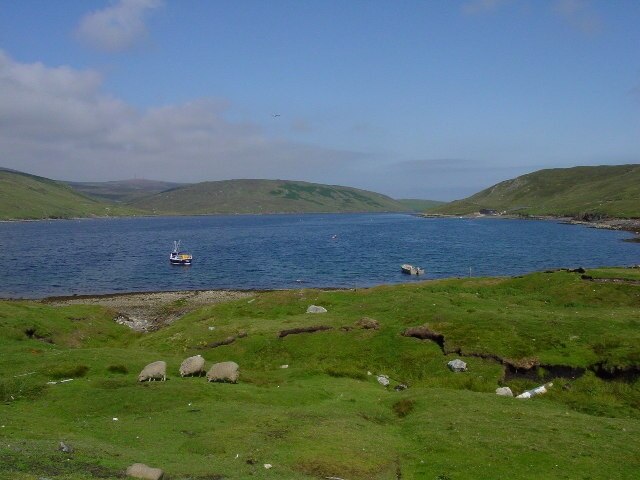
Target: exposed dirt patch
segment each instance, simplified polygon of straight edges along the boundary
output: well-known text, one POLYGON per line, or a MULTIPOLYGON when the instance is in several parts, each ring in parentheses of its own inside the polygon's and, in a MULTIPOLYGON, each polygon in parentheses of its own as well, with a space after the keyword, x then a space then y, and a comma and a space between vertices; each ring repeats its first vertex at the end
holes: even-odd
POLYGON ((437 332, 432 331, 426 324, 422 326, 414 327, 407 328, 402 334, 403 336, 408 337, 412 337, 417 338, 423 340, 429 340, 433 341, 438 344, 444 353, 444 342, 445 340, 443 335, 437 332))
POLYGON ((243 338, 247 337, 247 332, 242 332, 236 335, 229 336, 222 340, 214 342, 211 342, 201 347, 196 347, 199 349, 209 349, 216 348, 220 346, 229 345, 235 342, 239 338, 243 338))
POLYGON ((302 327, 290 329, 283 330, 279 332, 278 337, 283 338, 289 335, 305 333, 312 333, 320 331, 324 331, 333 329, 333 327, 324 325, 320 325, 318 326, 302 327))
POLYGON ((128 326, 134 330, 143 332, 156 330, 172 323, 186 313, 190 311, 203 306, 246 298, 253 296, 251 292, 230 291, 222 290, 158 292, 116 294, 92 296, 56 297, 45 298, 41 302, 57 306, 84 304, 91 305, 100 305, 112 309, 116 312, 114 320, 119 323, 128 326))

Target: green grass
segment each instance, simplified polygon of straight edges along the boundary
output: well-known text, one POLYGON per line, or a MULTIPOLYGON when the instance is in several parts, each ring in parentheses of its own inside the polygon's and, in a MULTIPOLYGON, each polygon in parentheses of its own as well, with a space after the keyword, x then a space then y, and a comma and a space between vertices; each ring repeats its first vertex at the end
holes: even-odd
POLYGON ((417 212, 422 212, 429 211, 437 207, 445 204, 447 202, 438 201, 434 200, 412 199, 398 199, 397 201, 406 206, 409 210, 417 212))
MULTIPOLYGON (((141 462, 164 468, 173 479, 252 478, 319 479, 333 476, 347 479, 446 478, 612 478, 636 478, 640 463, 640 386, 637 380, 603 380, 590 371, 578 379, 556 379, 548 394, 525 401, 495 396, 494 389, 504 383, 502 364, 473 354, 489 355, 524 363, 535 359, 543 364, 589 367, 602 362, 612 368, 640 368, 640 287, 628 284, 587 282, 574 272, 536 273, 519 278, 482 278, 435 281, 354 291, 303 290, 260 293, 251 299, 209 306, 188 313, 172 325, 150 334, 137 334, 114 322, 115 312, 92 306, 54 307, 32 302, 0 302, 0 478, 35 480, 43 476, 62 479, 117 478, 130 463, 141 462), (232 359, 241 365, 239 384, 208 384, 204 378, 180 378, 177 372, 182 358, 199 353, 210 363, 232 359), (436 343, 401 336, 406 327, 426 324, 445 336, 445 348, 461 350, 470 370, 456 375, 445 364, 459 354, 444 354, 436 343), (138 384, 135 377, 145 364, 162 359, 168 363, 168 381, 138 384), (280 330, 313 325, 332 325, 332 330, 277 338, 280 330), (214 350, 202 346, 244 331, 249 335, 214 350), (380 321, 378 331, 353 327, 363 315, 380 321), (304 314, 309 304, 324 305, 329 313, 318 315, 304 314), (71 444, 76 451, 68 456, 57 450, 59 440, 71 444), (376 373, 389 375, 392 384, 386 388, 377 383, 376 373), (408 390, 394 391, 398 382, 408 384, 408 390), (52 384, 62 374, 73 381, 52 384)), ((506 382, 516 394, 540 382, 517 377, 506 382)), ((588 275, 624 275, 627 269, 588 270, 588 275)))
POLYGON ((435 208, 432 212, 447 214, 469 214, 484 208, 524 215, 547 215, 581 217, 586 215, 625 218, 640 218, 640 164, 629 165, 582 167, 541 170, 502 182, 465 199, 452 202, 443 206, 435 208))
POLYGON ((140 212, 134 208, 108 204, 78 193, 65 184, 41 177, 0 169, 0 220, 23 219, 69 218, 76 217, 105 216, 132 215, 140 212))
POLYGON ((130 202, 131 206, 156 213, 177 214, 239 214, 262 213, 301 213, 324 212, 392 212, 405 211, 406 207, 389 197, 377 193, 346 187, 299 182, 276 180, 231 180, 227 181, 205 182, 184 186, 146 197, 130 202))

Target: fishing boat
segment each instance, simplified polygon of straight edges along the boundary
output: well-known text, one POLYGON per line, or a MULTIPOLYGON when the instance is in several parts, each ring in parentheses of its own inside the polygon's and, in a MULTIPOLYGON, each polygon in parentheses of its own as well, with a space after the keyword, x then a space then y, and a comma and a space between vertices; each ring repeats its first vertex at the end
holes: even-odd
POLYGON ((170 254, 169 259, 171 264, 180 265, 191 265, 192 261, 192 255, 189 253, 184 251, 180 251, 180 240, 178 241, 174 241, 174 246, 173 250, 170 254))
POLYGON ((402 273, 408 274, 411 275, 420 275, 424 274, 424 269, 411 265, 407 264, 403 264, 402 266, 401 264, 401 269, 402 273))

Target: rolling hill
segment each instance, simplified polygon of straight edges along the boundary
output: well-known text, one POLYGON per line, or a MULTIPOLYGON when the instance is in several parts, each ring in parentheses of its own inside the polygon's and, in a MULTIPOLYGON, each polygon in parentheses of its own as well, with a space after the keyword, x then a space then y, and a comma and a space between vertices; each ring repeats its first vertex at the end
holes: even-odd
POLYGON ((158 193, 184 185, 179 183, 149 180, 145 179, 131 179, 131 180, 96 182, 65 182, 75 190, 85 195, 109 202, 126 203, 142 197, 158 193))
POLYGON ((273 180, 229 180, 197 183, 176 188, 130 202, 129 205, 155 213, 186 215, 191 214, 249 214, 272 213, 327 213, 350 212, 394 212, 407 211, 407 207, 387 196, 380 194, 348 187, 326 185, 295 181, 273 180))
POLYGON ((584 218, 595 217, 640 218, 640 164, 630 164, 628 165, 581 167, 541 170, 499 183, 465 199, 455 201, 431 210, 432 213, 453 214, 469 214, 484 209, 492 209, 512 214, 567 216, 584 218))
POLYGON ((23 219, 67 218, 78 217, 101 216, 131 215, 139 212, 132 208, 104 203, 75 191, 66 184, 46 178, 6 169, 0 169, 0 220, 23 219))
POLYGON ((447 202, 433 200, 417 199, 398 199, 397 201, 404 205, 409 209, 416 212, 423 212, 428 211, 434 208, 445 204, 447 202))

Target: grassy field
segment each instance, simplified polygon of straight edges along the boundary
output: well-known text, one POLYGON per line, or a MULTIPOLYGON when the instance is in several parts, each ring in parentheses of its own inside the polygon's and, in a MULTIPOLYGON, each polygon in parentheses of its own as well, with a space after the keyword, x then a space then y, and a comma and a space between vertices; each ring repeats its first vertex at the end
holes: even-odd
POLYGON ((477 212, 481 209, 493 209, 510 213, 529 215, 549 215, 582 217, 586 215, 605 216, 621 218, 640 218, 640 164, 629 165, 581 167, 541 170, 502 182, 465 199, 452 202, 432 210, 436 213, 451 214, 466 214, 477 212))
POLYGON ((230 214, 275 213, 350 212, 395 212, 408 210, 405 206, 387 196, 372 192, 346 187, 278 180, 227 180, 229 181, 203 182, 177 188, 131 202, 131 206, 156 213, 179 214, 230 214))
MULTIPOLYGON (((560 271, 513 278, 481 278, 432 281, 354 291, 297 290, 259 293, 248 299, 197 308, 166 328, 147 334, 135 333, 112 321, 116 313, 99 306, 52 307, 38 302, 8 301, 0 302, 0 479, 35 480, 43 476, 60 479, 120 478, 126 466, 138 461, 163 468, 173 479, 257 478, 312 479, 335 477, 346 479, 397 479, 560 478, 575 479, 636 478, 640 467, 640 390, 637 375, 640 364, 640 287, 632 283, 601 283, 583 280, 579 274, 560 271), (210 363, 232 359, 242 367, 239 384, 208 384, 204 378, 180 378, 177 371, 182 358, 199 353, 210 363), (546 381, 554 382, 548 394, 524 401, 494 395, 495 387, 508 384, 516 394, 546 381), (145 364, 161 359, 168 362, 169 380, 138 384, 135 377, 145 364), (443 345, 400 335, 409 327, 426 325, 444 338, 443 345), (320 325, 333 328, 319 332, 278 337, 280 330, 320 325), (468 372, 452 373, 445 363, 460 357, 470 366, 468 372), (243 332, 247 335, 228 345, 210 349, 206 345, 243 332), (355 323, 364 316, 378 320, 380 329, 360 329, 355 323), (310 303, 327 307, 326 314, 304 314, 310 303), (388 374, 392 384, 385 388, 376 381, 376 374, 388 374), (69 455, 56 450, 62 440, 76 449, 69 455), (508 365, 519 368, 519 374, 504 375, 508 365), (393 388, 402 382, 410 388, 399 392, 393 388), (574 372, 561 378, 561 366, 574 372), (71 377, 73 381, 47 385, 71 377)), ((588 270, 591 277, 636 279, 637 269, 588 270)))
POLYGON ((419 212, 423 212, 428 211, 434 208, 445 204, 446 202, 439 201, 433 200, 411 199, 398 199, 397 201, 404 205, 412 211, 419 212))
POLYGON ((62 218, 101 216, 133 215, 140 212, 134 208, 115 205, 102 202, 79 193, 63 183, 41 177, 0 169, 0 220, 62 218))

